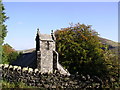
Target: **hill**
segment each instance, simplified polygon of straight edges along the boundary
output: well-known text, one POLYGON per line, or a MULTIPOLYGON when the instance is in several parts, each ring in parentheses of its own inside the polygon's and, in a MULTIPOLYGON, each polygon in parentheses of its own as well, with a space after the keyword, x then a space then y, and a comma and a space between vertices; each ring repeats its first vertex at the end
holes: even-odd
MULTIPOLYGON (((107 39, 100 37, 99 36, 99 40, 104 44, 109 45, 112 47, 118 47, 118 42, 117 42, 107 39)), ((119 45, 120 47, 120 44, 119 45)))
POLYGON ((108 45, 109 50, 110 50, 114 53, 119 56, 120 54, 120 43, 107 39, 101 37, 99 38, 102 43, 106 45, 108 45))

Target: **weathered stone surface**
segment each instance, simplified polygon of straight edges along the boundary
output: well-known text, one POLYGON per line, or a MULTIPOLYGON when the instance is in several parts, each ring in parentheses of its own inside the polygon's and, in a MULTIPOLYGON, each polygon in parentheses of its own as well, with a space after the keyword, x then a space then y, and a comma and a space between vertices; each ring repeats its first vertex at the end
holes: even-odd
POLYGON ((36 55, 37 59, 36 57, 37 64, 37 68, 42 72, 40 73, 52 73, 56 70, 60 70, 60 73, 63 74, 68 74, 68 72, 66 72, 66 71, 58 62, 58 54, 55 50, 55 40, 56 40, 54 35, 52 31, 51 35, 44 34, 40 34, 39 30, 37 31, 36 42, 36 51, 37 57, 36 55))
POLYGON ((6 69, 6 66, 3 65, 2 74, 1 72, 3 79, 5 79, 10 82, 23 82, 30 86, 33 86, 41 88, 101 88, 102 86, 102 80, 97 77, 98 76, 91 77, 89 76, 77 75, 77 79, 76 77, 75 79, 76 75, 66 76, 68 75, 62 75, 58 73, 49 74, 47 73, 42 73, 44 74, 37 72, 40 74, 35 74, 37 73, 32 70, 31 69, 31 73, 27 72, 30 70, 29 67, 25 73, 24 70, 21 69, 19 73, 18 72, 17 70, 11 70, 10 68, 6 69))

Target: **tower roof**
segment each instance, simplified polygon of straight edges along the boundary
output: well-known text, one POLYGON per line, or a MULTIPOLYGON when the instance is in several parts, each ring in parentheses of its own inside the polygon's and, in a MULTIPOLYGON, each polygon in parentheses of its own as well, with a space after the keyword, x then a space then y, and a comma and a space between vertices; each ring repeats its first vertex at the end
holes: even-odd
POLYGON ((50 36, 52 35, 44 34, 40 34, 40 40, 51 41, 53 41, 52 37, 50 36))
POLYGON ((54 40, 53 37, 53 30, 51 34, 52 35, 45 34, 41 34, 39 28, 37 30, 37 38, 38 36, 40 40, 45 41, 53 41, 54 40))

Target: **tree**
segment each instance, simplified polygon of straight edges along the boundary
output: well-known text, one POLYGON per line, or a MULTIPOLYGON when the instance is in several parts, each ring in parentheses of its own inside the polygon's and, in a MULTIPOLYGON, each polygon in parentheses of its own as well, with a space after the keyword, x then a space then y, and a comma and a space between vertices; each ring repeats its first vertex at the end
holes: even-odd
POLYGON ((2 63, 9 63, 8 60, 9 56, 12 52, 16 52, 15 51, 9 44, 4 44, 2 47, 3 50, 2 53, 3 51, 2 56, 2 63))
POLYGON ((107 48, 106 46, 102 45, 102 44, 99 40, 98 34, 99 35, 96 31, 92 30, 91 26, 90 25, 78 24, 80 23, 73 25, 67 28, 62 28, 61 30, 57 30, 55 33, 57 41, 56 40, 56 44, 57 50, 60 56, 59 58, 60 63, 66 68, 68 69, 68 70, 71 74, 75 74, 77 71, 80 75, 81 73, 85 75, 88 74, 92 76, 92 75, 96 75, 102 77, 107 76, 109 72, 107 66, 107 64, 104 53, 105 53, 105 50, 101 49, 104 48, 102 47, 107 48))
POLYGON ((4 12, 5 9, 1 1, 0 2, 0 19, 1 17, 0 24, 0 28, 1 32, 0 33, 0 37, 2 38, 0 42, 0 44, 2 44, 4 39, 6 36, 7 32, 7 28, 6 27, 8 26, 3 23, 9 18, 5 15, 7 14, 4 12))
MULTIPOLYGON (((3 5, 1 0, 0 1, 0 59, 2 58, 3 57, 1 56, 5 56, 3 52, 2 51, 2 46, 4 39, 6 36, 7 32, 7 28, 6 27, 8 26, 3 23, 7 20, 5 19, 8 19, 8 17, 6 16, 4 11, 5 9, 3 5), (2 54, 3 54, 3 55, 2 55, 2 54)), ((1 63, 3 62, 0 60, 0 62, 1 63)))
MULTIPOLYGON (((108 48, 108 50, 104 53, 106 57, 105 58, 105 59, 107 63, 106 63, 109 71, 109 75, 108 75, 106 80, 108 80, 108 85, 110 85, 110 87, 115 88, 116 88, 120 87, 119 78, 119 73, 120 75, 119 70, 119 64, 120 66, 118 59, 119 61, 119 56, 117 48, 116 50, 112 50, 108 48)), ((108 47, 109 47, 109 46, 108 45, 108 47)))
POLYGON ((22 53, 19 53, 12 48, 9 44, 5 44, 2 46, 3 50, 2 59, 2 63, 6 63, 6 64, 10 63, 18 58, 22 53))

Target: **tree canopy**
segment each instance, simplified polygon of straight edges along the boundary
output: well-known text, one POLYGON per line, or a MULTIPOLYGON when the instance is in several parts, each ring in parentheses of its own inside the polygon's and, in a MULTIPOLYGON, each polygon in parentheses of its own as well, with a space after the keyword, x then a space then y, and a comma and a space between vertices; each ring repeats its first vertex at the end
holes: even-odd
POLYGON ((99 39, 99 35, 96 31, 91 28, 91 25, 87 25, 78 23, 79 24, 71 25, 71 26, 67 28, 63 28, 55 32, 56 38, 57 39, 56 44, 57 50, 59 54, 59 60, 62 65, 66 68, 68 69, 68 70, 71 74, 75 74, 77 71, 79 74, 83 74, 96 75, 102 77, 103 77, 109 74, 109 69, 107 65, 109 63, 111 63, 111 61, 107 62, 108 57, 106 57, 107 46, 102 44, 99 39))
MULTIPOLYGON (((4 41, 5 36, 6 38, 7 32, 7 25, 4 24, 4 22, 9 18, 5 15, 7 14, 3 11, 5 11, 4 5, 3 5, 1 0, 0 1, 0 59, 1 59, 4 54, 2 50, 2 45, 4 41)), ((2 60, 0 60, 0 64, 1 62, 2 64, 2 60)))
POLYGON ((6 15, 5 11, 4 13, 5 9, 4 6, 0 0, 0 19, 1 17, 0 24, 0 31, 1 29, 0 35, 1 39, 0 44, 2 44, 5 37, 6 37, 7 31, 7 25, 4 24, 4 23, 8 18, 6 15))
POLYGON ((3 64, 7 64, 10 63, 18 58, 21 54, 22 53, 19 53, 13 49, 10 45, 6 43, 7 44, 5 44, 1 47, 3 48, 2 61, 3 64))

